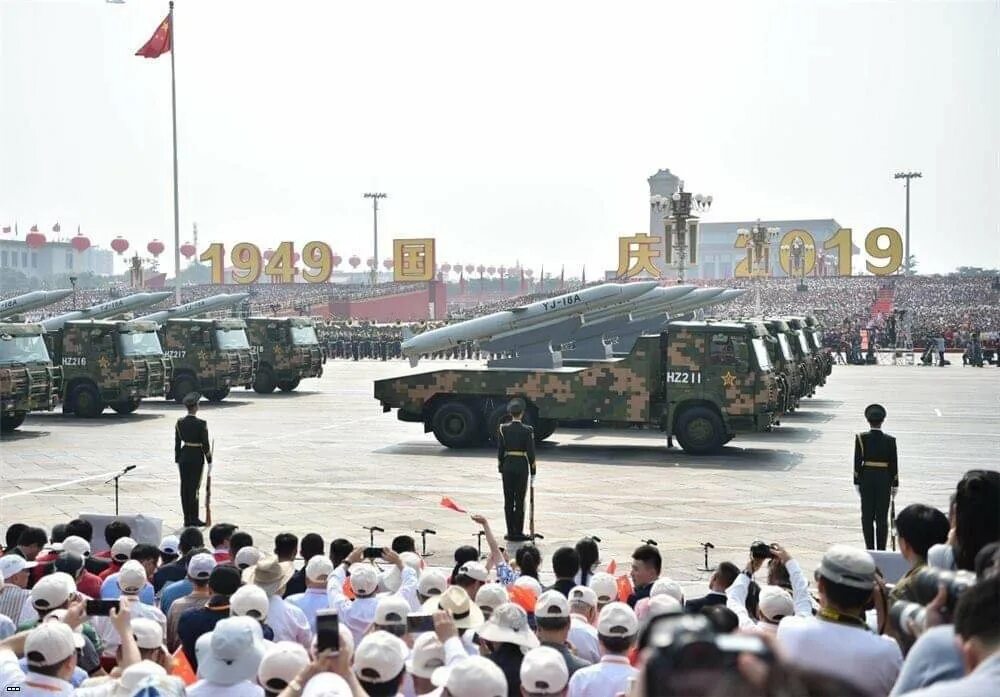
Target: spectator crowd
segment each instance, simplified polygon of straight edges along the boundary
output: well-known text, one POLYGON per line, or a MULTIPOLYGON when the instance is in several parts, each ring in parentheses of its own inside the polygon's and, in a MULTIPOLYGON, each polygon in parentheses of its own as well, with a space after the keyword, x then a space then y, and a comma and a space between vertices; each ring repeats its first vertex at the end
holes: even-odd
POLYGON ((98 532, 84 518, 57 523, 49 530, 16 523, 8 525, 0 565, 0 688, 23 695, 272 695, 449 695, 453 697, 711 695, 911 695, 918 697, 997 694, 1000 672, 1000 472, 972 469, 957 483, 948 513, 918 503, 905 507, 895 519, 904 574, 885 574, 868 551, 844 545, 830 546, 811 575, 781 544, 753 543, 745 561, 719 563, 700 597, 688 597, 669 571, 657 546, 647 543, 634 550, 628 575, 600 562, 599 540, 591 537, 553 551, 548 562, 531 542, 502 549, 486 519, 475 514, 490 552, 460 546, 449 570, 427 566, 412 537, 400 535, 386 548, 361 547, 339 537, 328 544, 318 533, 281 533, 268 545, 231 524, 217 523, 206 532, 193 526, 154 542, 135 540, 127 523, 117 519, 98 532))

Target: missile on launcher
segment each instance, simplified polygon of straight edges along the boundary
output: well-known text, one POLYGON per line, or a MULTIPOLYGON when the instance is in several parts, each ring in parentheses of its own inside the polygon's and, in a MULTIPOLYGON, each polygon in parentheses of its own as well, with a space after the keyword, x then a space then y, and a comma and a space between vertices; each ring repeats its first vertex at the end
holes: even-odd
POLYGON ((97 304, 84 309, 71 312, 55 317, 44 320, 40 323, 46 331, 55 331, 61 329, 68 321, 80 319, 103 319, 110 318, 123 313, 150 306, 170 297, 172 293, 168 291, 148 293, 139 293, 97 304))
POLYGON ((36 291, 0 301, 0 318, 6 317, 41 308, 59 301, 73 294, 73 289, 60 289, 49 291, 36 291))
POLYGON ((137 320, 152 321, 161 324, 170 319, 185 318, 232 306, 242 301, 250 295, 246 293, 237 293, 235 294, 220 294, 204 298, 136 318, 137 320))

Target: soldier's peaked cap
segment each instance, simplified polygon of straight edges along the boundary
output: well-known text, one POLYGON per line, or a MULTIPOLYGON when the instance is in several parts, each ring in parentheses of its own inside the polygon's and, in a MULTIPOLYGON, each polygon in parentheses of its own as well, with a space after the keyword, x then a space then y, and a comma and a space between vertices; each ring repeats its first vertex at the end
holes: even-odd
POLYGON ((872 422, 880 422, 885 420, 887 412, 883 406, 879 404, 872 404, 865 408, 864 414, 867 421, 872 422))
POLYGON ((183 404, 187 407, 191 407, 197 405, 201 398, 200 394, 196 392, 191 392, 186 395, 183 399, 183 404))

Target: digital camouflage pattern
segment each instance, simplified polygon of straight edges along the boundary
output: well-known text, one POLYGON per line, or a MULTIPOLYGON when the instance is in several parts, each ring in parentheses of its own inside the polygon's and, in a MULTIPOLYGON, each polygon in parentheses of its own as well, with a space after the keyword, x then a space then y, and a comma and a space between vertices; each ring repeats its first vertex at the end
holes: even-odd
POLYGON ((220 401, 228 395, 232 386, 240 386, 252 383, 258 358, 249 346, 245 322, 240 319, 183 319, 169 319, 161 325, 158 333, 164 353, 171 360, 173 368, 172 387, 167 397, 179 402, 190 392, 199 392, 212 401, 220 401), (226 346, 220 345, 220 333, 225 339, 226 346))
POLYGON ((143 398, 164 396, 169 388, 171 376, 171 362, 163 353, 156 335, 157 324, 147 321, 122 321, 79 320, 67 322, 61 329, 45 333, 45 341, 54 362, 63 367, 63 410, 87 417, 98 416, 107 405, 120 413, 129 413, 135 410, 143 398), (141 341, 143 348, 132 355, 125 355, 125 346, 141 341))
POLYGON ((826 363, 827 352, 820 352, 814 349, 804 318, 800 317, 783 317, 796 337, 796 341, 790 343, 798 347, 799 356, 803 365, 806 390, 805 394, 813 397, 817 388, 825 384, 828 373, 826 363))
POLYGON ((53 366, 44 343, 42 326, 38 324, 14 323, 0 323, 0 410, 0 426, 3 432, 8 432, 21 425, 30 411, 51 411, 59 401, 62 373, 58 366, 53 366))
POLYGON ((285 391, 295 390, 301 378, 321 377, 324 357, 318 341, 313 320, 307 317, 282 317, 274 318, 253 317, 246 319, 246 330, 250 345, 258 361, 256 373, 252 382, 246 385, 261 393, 269 393, 277 387, 285 391))

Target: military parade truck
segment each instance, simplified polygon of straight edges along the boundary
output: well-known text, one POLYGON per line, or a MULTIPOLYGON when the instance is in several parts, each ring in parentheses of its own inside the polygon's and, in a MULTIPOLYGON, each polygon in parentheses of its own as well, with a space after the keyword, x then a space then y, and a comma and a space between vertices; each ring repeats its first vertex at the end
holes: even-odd
POLYGON ((158 333, 165 355, 171 359, 173 371, 170 389, 166 397, 180 403, 188 393, 199 392, 212 402, 220 402, 228 396, 232 386, 240 386, 252 383, 257 359, 249 344, 244 320, 238 319, 184 319, 167 319, 160 327, 158 333))
POLYGON ((550 369, 489 368, 477 370, 447 369, 375 381, 374 394, 386 412, 396 408, 399 420, 422 423, 445 447, 460 448, 485 444, 499 427, 512 397, 526 401, 526 420, 536 427, 536 441, 550 437, 560 423, 588 421, 597 426, 616 428, 651 427, 676 437, 686 452, 700 454, 715 451, 739 432, 769 430, 777 415, 778 387, 764 342, 769 330, 760 322, 671 322, 661 334, 639 336, 627 357, 579 362, 575 366, 550 369))
POLYGON ((66 322, 61 328, 45 332, 45 342, 54 362, 63 368, 62 409, 79 417, 92 418, 99 416, 108 405, 119 414, 127 414, 136 410, 143 398, 164 396, 168 392, 171 375, 171 361, 163 354, 157 334, 156 322, 142 321, 75 320, 66 322))
POLYGON ((790 340, 792 348, 803 365, 805 390, 803 396, 813 397, 817 388, 825 384, 827 375, 824 357, 814 350, 806 329, 805 321, 799 317, 784 317, 796 340, 790 340))
POLYGON ((818 358, 821 370, 824 376, 828 377, 832 372, 833 358, 831 350, 823 345, 822 326, 814 315, 806 315, 803 319, 805 325, 804 330, 812 348, 818 358))
POLYGON ((312 319, 307 317, 277 317, 273 318, 254 317, 246 319, 246 329, 250 345, 258 360, 257 370, 253 380, 245 385, 261 394, 271 393, 276 387, 286 392, 295 390, 302 378, 321 377, 323 370, 323 356, 312 319))
POLYGON ((774 318, 764 318, 763 322, 771 334, 770 355, 776 374, 783 377, 786 388, 785 406, 784 411, 791 414, 799 407, 806 390, 804 368, 793 349, 793 343, 798 343, 798 339, 785 320, 774 318))
POLYGON ((59 401, 62 374, 60 368, 53 365, 45 345, 41 325, 21 323, 0 323, 0 410, 0 430, 5 433, 12 431, 21 425, 30 411, 51 411, 59 401))

